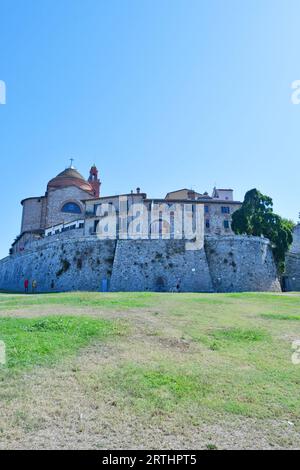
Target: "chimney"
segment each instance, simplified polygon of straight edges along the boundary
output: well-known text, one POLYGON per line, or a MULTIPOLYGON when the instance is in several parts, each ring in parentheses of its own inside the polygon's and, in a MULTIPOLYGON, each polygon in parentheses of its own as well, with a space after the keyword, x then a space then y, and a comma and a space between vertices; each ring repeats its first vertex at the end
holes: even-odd
POLYGON ((195 191, 193 190, 189 190, 187 194, 188 199, 195 200, 195 191))

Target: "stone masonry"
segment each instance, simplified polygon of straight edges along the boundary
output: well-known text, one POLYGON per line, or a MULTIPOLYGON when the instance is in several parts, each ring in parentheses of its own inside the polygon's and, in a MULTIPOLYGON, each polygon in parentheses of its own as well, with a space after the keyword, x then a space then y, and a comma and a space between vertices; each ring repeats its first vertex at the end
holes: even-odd
MULTIPOLYGON (((233 198, 233 189, 214 189, 210 196, 206 191, 202 194, 187 188, 169 192, 164 199, 149 198, 139 187, 126 194, 100 197, 100 181, 97 168, 93 164, 87 181, 74 167, 71 159, 71 165, 48 182, 46 192, 41 197, 30 197, 22 201, 23 211, 21 232, 15 239, 9 252, 10 256, 0 261, 0 290, 23 292, 24 279, 37 281, 37 292, 57 292, 78 290, 101 291, 218 292, 251 291, 281 291, 269 241, 261 238, 235 236, 231 227, 232 214, 242 205, 233 198)), ((297 287, 299 267, 300 236, 298 246, 296 238, 289 257, 287 281, 297 287)))
POLYGON ((111 291, 165 291, 176 290, 177 284, 180 290, 186 292, 190 291, 195 292, 199 291, 212 292, 213 290, 209 269, 204 249, 198 250, 185 250, 185 240, 120 240, 117 245, 111 281, 111 291))
POLYGON ((294 230, 293 238, 293 242, 286 259, 285 285, 285 289, 288 291, 300 291, 300 224, 298 224, 294 230))
POLYGON ((0 290, 23 292, 24 279, 37 280, 38 292, 84 291, 103 291, 103 280, 114 291, 154 291, 163 292, 176 290, 177 283, 181 292, 213 292, 254 291, 280 291, 280 285, 278 280, 269 242, 265 239, 252 237, 206 237, 204 249, 197 251, 186 251, 183 240, 100 240, 95 237, 73 238, 66 239, 59 235, 54 240, 33 246, 31 250, 8 257, 0 261, 0 290))

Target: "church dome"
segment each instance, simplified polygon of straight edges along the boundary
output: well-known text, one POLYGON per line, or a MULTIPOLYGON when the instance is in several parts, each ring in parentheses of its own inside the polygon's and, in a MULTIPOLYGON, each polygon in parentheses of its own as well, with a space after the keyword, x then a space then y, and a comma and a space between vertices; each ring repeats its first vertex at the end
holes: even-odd
POLYGON ((71 167, 65 170, 59 174, 48 183, 47 189, 59 189, 68 187, 75 186, 84 191, 94 194, 93 188, 89 182, 85 180, 85 179, 75 168, 71 167))

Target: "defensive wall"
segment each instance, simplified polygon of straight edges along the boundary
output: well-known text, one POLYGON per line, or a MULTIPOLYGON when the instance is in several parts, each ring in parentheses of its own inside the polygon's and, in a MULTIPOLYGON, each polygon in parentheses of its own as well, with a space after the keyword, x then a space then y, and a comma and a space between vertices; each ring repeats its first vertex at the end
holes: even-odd
POLYGON ((236 236, 205 236, 204 248, 197 250, 186 250, 185 240, 99 240, 96 236, 73 238, 60 234, 45 239, 41 242, 34 242, 30 248, 22 253, 13 255, 0 261, 0 290, 22 292, 25 279, 37 280, 37 292, 92 291, 110 290, 115 291, 162 291, 166 292, 179 290, 183 292, 231 292, 254 291, 281 291, 280 285, 269 241, 258 237, 236 236))

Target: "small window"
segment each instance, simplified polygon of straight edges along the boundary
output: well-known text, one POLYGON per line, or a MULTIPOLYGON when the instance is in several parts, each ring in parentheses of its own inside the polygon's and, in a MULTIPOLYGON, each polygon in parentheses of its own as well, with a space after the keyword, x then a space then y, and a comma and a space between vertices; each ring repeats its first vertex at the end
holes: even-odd
POLYGON ((204 209, 206 214, 207 213, 209 212, 209 206, 205 205, 204 209))
POLYGON ((81 209, 79 205, 73 202, 71 202, 64 204, 64 206, 62 208, 62 212, 68 213, 79 214, 81 213, 81 209))
POLYGON ((222 214, 230 214, 230 208, 226 206, 222 206, 221 209, 222 214))
POLYGON ((225 229, 229 229, 229 221, 228 220, 224 220, 224 227, 225 229))
POLYGON ((205 221, 205 225, 207 229, 208 228, 209 230, 210 226, 210 221, 208 219, 205 221))
POLYGON ((95 220, 97 221, 94 221, 94 233, 96 233, 98 228, 99 222, 99 220, 95 220))

